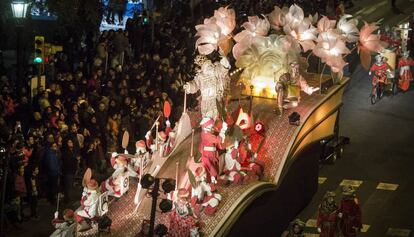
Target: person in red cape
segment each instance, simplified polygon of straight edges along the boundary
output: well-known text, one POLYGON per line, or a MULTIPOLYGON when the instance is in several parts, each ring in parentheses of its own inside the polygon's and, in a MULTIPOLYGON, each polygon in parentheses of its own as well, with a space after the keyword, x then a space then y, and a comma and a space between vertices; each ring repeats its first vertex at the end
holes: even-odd
POLYGON ((320 237, 336 237, 339 235, 338 222, 338 207, 336 203, 335 202, 335 196, 336 196, 334 192, 328 191, 325 195, 322 202, 319 207, 317 219, 317 224, 318 230, 320 233, 320 237))
POLYGON ((201 155, 201 160, 203 165, 211 179, 211 182, 217 183, 217 178, 219 170, 218 153, 218 149, 222 148, 222 144, 225 137, 225 133, 227 129, 227 124, 223 121, 219 135, 214 135, 213 132, 214 121, 212 118, 204 117, 200 123, 202 129, 201 134, 201 140, 199 148, 201 155))
POLYGON ((410 66, 414 66, 414 60, 409 57, 409 55, 410 51, 404 51, 402 56, 399 60, 398 62, 399 76, 398 86, 401 90, 406 91, 409 89, 410 83, 413 79, 413 77, 411 71, 410 66))
POLYGON ((356 198, 354 188, 350 186, 344 186, 342 193, 343 197, 340 204, 338 217, 340 218, 339 223, 341 232, 344 237, 355 237, 357 232, 358 232, 362 229, 361 210, 358 201, 356 198))

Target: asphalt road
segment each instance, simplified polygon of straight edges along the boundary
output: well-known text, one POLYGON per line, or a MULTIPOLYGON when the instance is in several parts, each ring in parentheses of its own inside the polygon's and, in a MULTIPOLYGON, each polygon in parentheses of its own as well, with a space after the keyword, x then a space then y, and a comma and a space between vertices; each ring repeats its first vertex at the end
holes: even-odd
MULTIPOLYGON (((364 225, 362 232, 357 236, 370 236, 374 237, 389 236, 413 236, 414 226, 413 214, 414 210, 414 191, 412 183, 414 179, 414 147, 413 143, 414 133, 414 85, 405 93, 399 93, 394 96, 386 96, 374 105, 370 104, 369 97, 371 85, 367 71, 358 65, 351 77, 351 81, 344 95, 340 118, 340 134, 351 138, 351 143, 345 147, 343 158, 338 160, 332 165, 325 165, 321 167, 319 189, 312 201, 298 216, 307 226, 305 230, 307 236, 318 236, 315 222, 318 207, 324 194, 329 190, 334 191, 338 194, 337 200, 339 203, 341 186, 346 183, 355 186, 362 210, 362 221, 364 225)), ((414 1, 397 1, 397 7, 404 12, 396 15, 390 8, 390 1, 376 1, 361 0, 355 1, 355 7, 351 10, 358 18, 370 22, 379 21, 384 25, 394 25, 408 19, 408 13, 412 13, 414 8, 414 1)))

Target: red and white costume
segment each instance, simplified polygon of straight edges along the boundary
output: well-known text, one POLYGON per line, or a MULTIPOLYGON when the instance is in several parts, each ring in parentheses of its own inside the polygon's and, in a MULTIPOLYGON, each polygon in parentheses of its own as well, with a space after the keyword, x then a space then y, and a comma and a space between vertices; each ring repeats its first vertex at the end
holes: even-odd
MULTIPOLYGON (((129 179, 128 165, 127 160, 124 156, 120 155, 111 158, 111 163, 113 167, 115 170, 113 173, 106 181, 102 182, 101 187, 102 192, 109 191, 109 195, 116 196, 114 197, 119 197, 123 195, 124 191, 128 189, 130 187, 122 187, 125 183, 125 179, 129 179)), ((128 184, 129 186, 129 181, 128 184)))
POLYGON ((202 167, 198 167, 195 172, 196 180, 197 184, 196 187, 193 187, 191 197, 191 204, 194 210, 195 215, 199 217, 199 213, 203 210, 206 215, 212 215, 215 213, 222 198, 220 194, 216 192, 215 185, 211 183, 207 183, 207 175, 205 169, 202 167))
POLYGON ((163 157, 165 157, 169 155, 172 151, 174 147, 176 138, 176 132, 174 131, 172 131, 168 133, 168 138, 166 144, 166 145, 163 150, 163 157))
POLYGON ((87 219, 92 219, 96 217, 97 215, 98 204, 100 193, 98 188, 98 184, 95 180, 91 179, 84 188, 80 202, 81 206, 76 210, 76 218, 77 222, 81 222, 82 221, 86 218, 87 219))
POLYGON ((128 169, 130 173, 134 174, 129 176, 136 176, 140 174, 141 170, 141 162, 143 171, 149 163, 151 158, 149 153, 146 149, 146 145, 145 141, 141 140, 140 140, 136 142, 136 153, 134 157, 129 160, 128 165, 128 169))
POLYGON ((254 159, 257 157, 257 154, 252 151, 251 143, 247 143, 245 142, 239 145, 239 150, 240 162, 242 166, 258 177, 260 177, 263 173, 263 169, 264 169, 263 165, 259 162, 254 159))
POLYGON ((163 157, 164 155, 164 151, 168 149, 168 145, 167 140, 168 135, 172 130, 169 122, 167 119, 165 131, 159 131, 157 135, 157 139, 158 147, 154 147, 156 146, 156 141, 155 143, 154 138, 151 137, 151 131, 148 131, 145 137, 147 146, 153 151, 151 152, 159 151, 160 156, 163 157))
POLYGON ((240 163, 239 162, 239 158, 238 149, 234 147, 228 149, 227 150, 224 156, 224 167, 223 172, 225 173, 221 177, 222 180, 227 180, 234 184, 241 184, 243 181, 244 175, 242 172, 242 168, 240 163))
POLYGON ((372 84, 373 86, 377 85, 378 82, 386 84, 387 82, 387 71, 390 71, 388 64, 383 62, 382 60, 380 61, 379 62, 377 58, 377 62, 371 66, 370 71, 370 76, 373 71, 374 73, 372 84))
POLYGON ((199 150, 201 154, 201 160, 204 167, 210 176, 213 183, 216 182, 219 170, 218 153, 218 149, 221 149, 221 144, 223 141, 225 136, 225 132, 227 128, 227 124, 224 122, 221 130, 219 136, 212 134, 213 130, 214 120, 210 118, 204 117, 200 124, 202 128, 201 135, 201 141, 199 146, 199 150))
POLYGON ((408 52, 404 52, 404 56, 403 57, 399 59, 398 65, 399 73, 399 81, 398 85, 401 90, 406 91, 407 91, 410 85, 410 81, 414 80, 411 72, 410 66, 414 66, 414 60, 408 57, 409 53, 408 52))
POLYGON ((177 194, 178 198, 174 203, 175 211, 171 212, 169 218, 170 216, 170 227, 168 232, 168 236, 175 237, 185 237, 192 236, 191 233, 195 231, 198 232, 197 222, 193 215, 192 207, 188 201, 189 196, 189 192, 185 189, 179 189, 177 194))

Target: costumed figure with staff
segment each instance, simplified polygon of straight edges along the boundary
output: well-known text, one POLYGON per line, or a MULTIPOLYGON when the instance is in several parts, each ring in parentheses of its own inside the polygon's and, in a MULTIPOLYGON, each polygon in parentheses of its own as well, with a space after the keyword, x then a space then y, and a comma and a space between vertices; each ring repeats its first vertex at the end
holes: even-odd
POLYGON ((97 212, 99 200, 100 192, 98 184, 96 180, 92 179, 92 171, 88 168, 85 172, 82 183, 84 188, 80 202, 81 206, 75 211, 75 217, 76 221, 80 224, 80 231, 85 231, 91 228, 89 221, 97 216, 97 212))
POLYGON ((130 186, 126 187, 123 185, 129 185, 129 180, 125 182, 125 179, 129 179, 128 164, 127 158, 125 156, 114 153, 112 157, 111 158, 111 163, 113 167, 115 170, 113 173, 106 181, 102 182, 101 187, 102 192, 109 191, 109 194, 118 198, 124 194, 125 190, 126 189, 130 186))
POLYGON ((189 177, 192 185, 191 198, 191 205, 193 208, 195 217, 199 217, 201 212, 203 212, 207 215, 212 215, 215 213, 222 198, 222 196, 217 192, 216 187, 214 183, 207 183, 207 174, 205 169, 201 166, 195 170, 195 176, 192 175, 191 171, 189 171, 189 177))
POLYGON ((217 62, 214 63, 205 56, 199 55, 196 58, 195 62, 200 68, 195 77, 192 81, 186 83, 183 88, 187 94, 194 94, 200 91, 201 93, 201 111, 202 117, 207 117, 215 119, 219 116, 216 104, 217 100, 221 102, 223 100, 225 91, 230 80, 228 74, 229 68, 230 70, 230 65, 226 57, 223 56, 219 63, 217 62))

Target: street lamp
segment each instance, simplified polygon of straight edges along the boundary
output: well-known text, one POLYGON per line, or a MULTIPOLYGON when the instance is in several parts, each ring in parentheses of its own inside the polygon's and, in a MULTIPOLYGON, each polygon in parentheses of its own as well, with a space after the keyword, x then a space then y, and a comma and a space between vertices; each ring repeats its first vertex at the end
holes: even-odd
POLYGON ((16 58, 17 70, 16 74, 17 80, 17 87, 18 89, 21 85, 23 68, 22 70, 22 50, 21 46, 22 42, 22 37, 23 25, 20 24, 26 17, 28 7, 30 3, 25 1, 19 0, 13 0, 11 3, 11 7, 13 15, 17 22, 16 27, 17 40, 16 53, 16 58))
MULTIPOLYGON (((149 193, 152 198, 151 211, 150 216, 149 231, 148 236, 153 237, 155 230, 159 231, 158 235, 162 234, 161 236, 165 234, 165 226, 157 226, 155 229, 155 216, 156 212, 157 200, 159 196, 160 186, 165 193, 171 193, 175 188, 175 180, 168 178, 160 178, 154 177, 149 174, 145 174, 140 181, 141 184, 144 189, 149 189, 151 193, 149 193), (164 180, 161 186, 160 184, 160 180, 164 180)), ((160 208, 163 213, 170 211, 173 207, 172 201, 167 199, 162 199, 159 205, 160 208)))
POLYGON ((29 3, 24 1, 14 0, 16 1, 12 1, 11 6, 13 14, 13 17, 17 19, 22 19, 26 18, 27 8, 28 10, 29 3))

